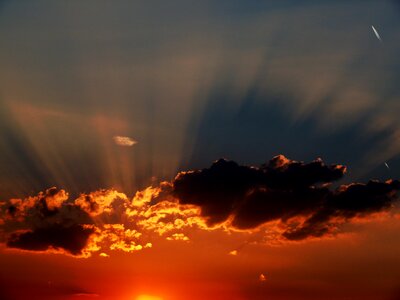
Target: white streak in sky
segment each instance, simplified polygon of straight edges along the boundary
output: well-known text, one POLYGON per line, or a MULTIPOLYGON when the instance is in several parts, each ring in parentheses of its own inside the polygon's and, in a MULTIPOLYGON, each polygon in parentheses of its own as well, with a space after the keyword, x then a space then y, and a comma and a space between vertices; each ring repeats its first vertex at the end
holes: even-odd
POLYGON ((372 29, 374 32, 376 36, 379 40, 380 41, 382 42, 382 40, 378 32, 373 25, 371 25, 372 29))
POLYGON ((125 146, 129 147, 134 145, 138 142, 129 137, 123 136, 114 136, 113 139, 116 144, 120 146, 125 146))
POLYGON ((386 162, 384 163, 387 168, 387 169, 391 170, 390 169, 387 163, 386 162))

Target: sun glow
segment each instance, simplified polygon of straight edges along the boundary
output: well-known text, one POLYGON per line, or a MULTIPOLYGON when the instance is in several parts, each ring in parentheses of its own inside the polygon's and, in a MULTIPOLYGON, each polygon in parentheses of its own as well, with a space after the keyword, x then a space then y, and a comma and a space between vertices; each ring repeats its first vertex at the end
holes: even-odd
POLYGON ((163 300, 163 298, 156 296, 149 295, 145 294, 143 294, 138 296, 134 299, 137 300, 163 300))

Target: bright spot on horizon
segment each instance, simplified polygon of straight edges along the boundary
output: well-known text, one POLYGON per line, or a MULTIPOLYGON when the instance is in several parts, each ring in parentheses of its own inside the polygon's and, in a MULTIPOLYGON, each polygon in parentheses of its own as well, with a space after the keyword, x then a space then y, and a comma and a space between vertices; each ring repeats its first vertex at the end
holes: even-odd
POLYGON ((143 294, 138 296, 134 299, 137 300, 163 300, 163 298, 156 296, 149 295, 145 294, 143 294))
POLYGON ((129 147, 134 145, 138 142, 129 137, 125 136, 114 136, 113 139, 116 144, 120 146, 125 146, 129 147))

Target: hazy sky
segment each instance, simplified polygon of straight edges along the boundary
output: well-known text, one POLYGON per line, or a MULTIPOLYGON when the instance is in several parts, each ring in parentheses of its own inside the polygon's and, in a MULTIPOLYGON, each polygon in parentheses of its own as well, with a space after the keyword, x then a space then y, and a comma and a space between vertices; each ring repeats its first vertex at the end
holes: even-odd
MULTIPOLYGON (((278 213, 269 219, 259 213, 260 222, 281 222, 272 232, 283 235, 291 230, 289 219, 295 217, 308 224, 310 215, 328 214, 323 230, 339 224, 341 235, 310 234, 315 239, 276 244, 274 236, 266 238, 264 229, 254 226, 242 233, 228 228, 210 229, 214 217, 243 229, 242 198, 222 184, 222 191, 207 183, 213 168, 197 178, 188 175, 181 192, 173 180, 180 171, 209 168, 216 159, 225 158, 244 166, 261 166, 280 153, 290 160, 282 165, 291 165, 291 160, 310 162, 320 157, 328 165, 347 165, 346 176, 331 175, 339 169, 323 169, 310 184, 330 199, 347 199, 346 191, 334 191, 341 184, 400 178, 400 39, 400 2, 387 0, 243 1, 132 1, 2 0, 0 4, 0 223, 1 246, 0 299, 26 299, 21 287, 41 299, 65 299, 92 297, 103 299, 135 299, 141 293, 168 299, 347 299, 373 299, 396 300, 400 292, 399 217, 392 194, 398 191, 396 184, 385 184, 383 193, 368 188, 360 203, 372 205, 352 210, 329 201, 297 211, 297 201, 321 196, 292 192, 292 180, 302 181, 302 176, 283 175, 284 197, 295 198, 278 207, 286 213, 278 213), (35 254, 6 249, 12 236, 22 230, 37 230, 60 221, 57 216, 79 220, 77 224, 124 224, 123 238, 132 233, 125 228, 133 226, 142 233, 142 251, 103 251, 111 257, 99 257, 101 251, 84 260, 58 254, 35 254), (180 204, 197 205, 198 213, 184 211, 182 230, 160 234, 156 225, 145 222, 140 231, 130 218, 122 219, 123 209, 133 209, 129 202, 137 191, 165 180, 172 184, 173 193, 161 186, 157 199, 167 194, 178 199, 180 204), (231 209, 203 199, 218 199, 232 195, 231 209), (81 193, 92 194, 96 215, 79 197, 81 193), (36 207, 45 200, 46 210, 58 212, 52 221, 45 220, 48 216, 36 207), (10 204, 21 214, 18 224, 14 223, 10 204), (121 194, 95 194, 100 189, 117 190, 121 194), (73 201, 78 212, 67 210, 67 201, 73 201), (69 193, 69 199, 59 190, 44 191, 54 186, 69 193), (333 182, 330 193, 319 185, 333 182), (378 40, 370 26, 375 27, 383 40, 378 40), (258 276, 265 273, 267 280, 261 283, 258 276), (149 241, 153 248, 144 248, 149 241)), ((281 186, 270 185, 275 174, 259 179, 243 176, 240 170, 232 188, 242 184, 253 192, 263 185, 279 190, 276 200, 282 202, 281 186)), ((235 172, 223 166, 210 181, 235 172)), ((50 240, 49 244, 75 255, 68 246, 50 240)), ((155 210, 166 219, 174 208, 168 207, 167 214, 158 206, 155 210)), ((156 202, 149 202, 140 217, 146 216, 156 202)))

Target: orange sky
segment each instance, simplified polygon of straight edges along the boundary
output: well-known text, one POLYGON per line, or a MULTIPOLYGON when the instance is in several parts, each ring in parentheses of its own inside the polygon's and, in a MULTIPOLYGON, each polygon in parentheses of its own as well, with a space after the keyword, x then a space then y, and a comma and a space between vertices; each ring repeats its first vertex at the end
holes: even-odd
POLYGON ((22 1, 0 0, 0 300, 72 300, 76 299, 123 300, 400 300, 400 180, 400 94, 399 90, 400 6, 397 0, 364 1, 300 0, 263 1, 255 0, 148 1, 114 0, 56 1, 52 0, 22 1), (381 35, 378 40, 371 26, 381 35))
POLYGON ((168 299, 323 299, 329 296, 333 299, 395 299, 398 292, 400 273, 399 268, 394 267, 400 264, 399 252, 400 244, 396 236, 400 228, 400 219, 386 216, 377 218, 372 221, 350 225, 352 233, 341 235, 335 238, 289 243, 281 245, 269 245, 252 235, 241 233, 227 233, 221 230, 216 230, 211 232, 189 229, 184 232, 190 237, 190 241, 169 241, 164 238, 153 237, 153 248, 127 253, 116 250, 109 252, 110 257, 100 257, 98 253, 89 258, 76 258, 59 254, 41 254, 1 248, 1 271, 0 271, 2 299, 92 299, 135 299, 139 295, 150 295, 168 299), (237 255, 229 255, 231 249, 237 249, 237 255), (260 274, 265 274, 266 281, 259 281, 260 274))
POLYGON ((400 221, 397 198, 398 181, 372 181, 367 184, 342 185, 334 191, 329 183, 345 175, 347 169, 340 165, 326 165, 319 159, 309 163, 295 161, 279 155, 260 167, 241 166, 232 161, 218 160, 209 168, 194 171, 180 172, 172 181, 156 184, 136 193, 132 198, 114 189, 95 191, 75 197, 63 189, 51 188, 23 199, 15 198, 0 202, 0 262, 1 297, 6 300, 33 299, 83 299, 87 298, 127 300, 151 300, 150 296, 165 300, 204 299, 328 299, 396 299, 400 286, 400 260, 400 242, 397 237, 400 227, 400 221), (250 213, 250 224, 246 217, 250 213))

